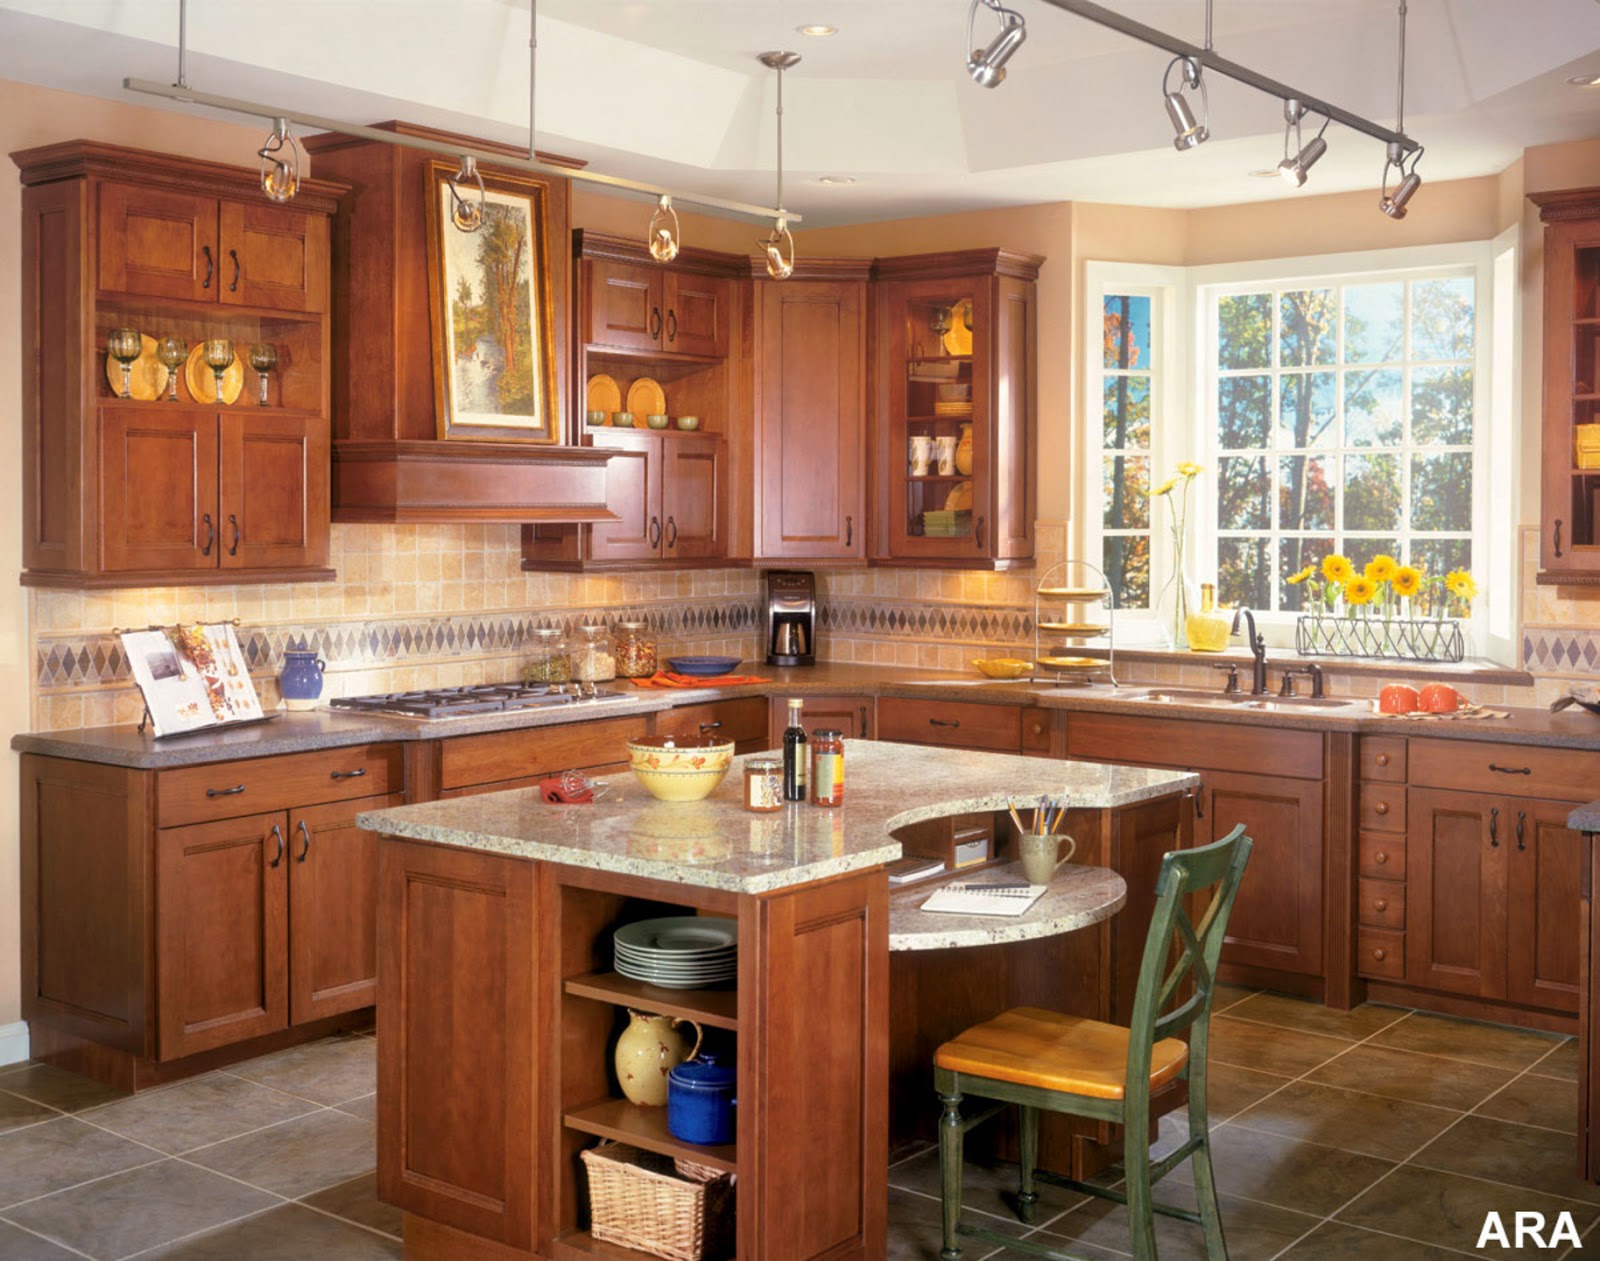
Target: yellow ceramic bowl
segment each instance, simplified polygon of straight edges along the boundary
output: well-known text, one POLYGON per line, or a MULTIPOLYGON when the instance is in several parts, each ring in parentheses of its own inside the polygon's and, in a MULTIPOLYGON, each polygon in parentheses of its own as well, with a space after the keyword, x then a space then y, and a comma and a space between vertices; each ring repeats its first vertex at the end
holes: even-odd
POLYGON ((631 770, 652 795, 663 801, 688 802, 701 800, 714 791, 724 778, 731 763, 735 747, 732 741, 689 735, 639 738, 628 742, 631 770))
POLYGON ((998 679, 1018 679, 1030 673, 1035 668, 1031 661, 1008 658, 974 659, 971 664, 988 677, 998 679))

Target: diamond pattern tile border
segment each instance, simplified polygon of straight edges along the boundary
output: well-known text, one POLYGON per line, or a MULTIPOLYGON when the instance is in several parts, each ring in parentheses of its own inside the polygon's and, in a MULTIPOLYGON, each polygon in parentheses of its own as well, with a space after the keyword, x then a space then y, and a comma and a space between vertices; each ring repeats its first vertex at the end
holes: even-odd
POLYGON ((1587 676, 1600 676, 1600 630, 1565 628, 1543 628, 1530 626, 1524 628, 1521 653, 1523 667, 1533 673, 1587 676))

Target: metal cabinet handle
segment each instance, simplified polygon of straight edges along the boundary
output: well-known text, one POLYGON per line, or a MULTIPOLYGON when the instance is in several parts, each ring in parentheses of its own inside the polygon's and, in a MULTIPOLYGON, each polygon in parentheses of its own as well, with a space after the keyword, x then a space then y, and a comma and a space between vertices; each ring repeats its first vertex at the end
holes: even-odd
POLYGON ((1526 851, 1526 846, 1524 841, 1525 819, 1525 811, 1518 810, 1515 832, 1518 851, 1526 851))
POLYGON ((229 288, 230 292, 237 292, 241 273, 241 264, 236 250, 230 249, 228 252, 233 265, 233 273, 229 288))
POLYGON ((673 516, 669 515, 666 521, 667 534, 666 537, 666 545, 669 549, 675 547, 678 535, 678 531, 673 516))
POLYGON ((206 788, 206 794, 207 798, 213 798, 243 794, 246 790, 246 784, 240 784, 234 787, 224 789, 206 788))
POLYGON ((229 550, 230 556, 236 556, 241 542, 241 532, 236 514, 229 514, 228 520, 232 528, 232 540, 229 550))
POLYGON ((723 725, 722 721, 719 720, 710 722, 701 722, 699 725, 699 731, 704 732, 720 729, 723 725))
POLYGON ((960 720, 946 720, 930 717, 928 721, 931 726, 951 728, 959 728, 960 724, 960 720))
POLYGON ((667 339, 670 343, 675 341, 678 329, 678 323, 675 310, 669 309, 667 313, 667 339))
POLYGON ((649 527, 649 544, 652 549, 660 546, 662 534, 660 518, 652 515, 649 527))
POLYGON ((845 545, 847 548, 853 546, 853 515, 847 515, 846 520, 845 545))
POLYGON ((1515 768, 1502 766, 1492 763, 1488 767, 1493 772, 1508 774, 1525 775, 1531 775, 1531 767, 1515 768))
POLYGON ((981 551, 985 549, 985 530, 986 518, 981 515, 976 519, 975 528, 975 544, 977 549, 981 551))
POLYGON ((274 824, 271 829, 271 835, 276 838, 277 844, 275 856, 268 865, 272 868, 277 868, 280 864, 285 852, 285 841, 281 828, 278 824, 274 824))
POLYGON ((333 780, 354 779, 366 776, 367 772, 367 768, 361 767, 354 770, 348 771, 333 771, 329 774, 333 780))
POLYGON ((297 825, 303 839, 303 847, 296 859, 296 863, 304 863, 309 853, 311 842, 311 836, 306 822, 302 818, 297 825))
POLYGON ((1561 519, 1556 519, 1554 523, 1554 534, 1553 541, 1555 558, 1559 558, 1563 555, 1561 541, 1561 533, 1563 523, 1561 519))
POLYGON ((1203 798, 1200 792, 1196 790, 1188 790, 1186 794, 1194 804, 1195 818, 1197 821, 1205 818, 1203 807, 1203 798))
POLYGON ((650 321, 649 335, 653 338, 659 338, 662 331, 662 317, 659 307, 652 306, 650 321))
POLYGON ((206 529, 206 540, 202 548, 202 556, 209 556, 216 537, 216 531, 211 515, 207 513, 202 515, 202 522, 206 529))
POLYGON ((859 707, 860 726, 857 733, 863 738, 869 738, 868 723, 868 715, 867 706, 864 704, 859 707))
POLYGON ((1499 844, 1498 835, 1498 823, 1499 807, 1494 807, 1490 812, 1489 831, 1491 843, 1491 847, 1498 848, 1499 844))
POLYGON ((214 275, 215 265, 210 245, 202 245, 202 252, 205 264, 205 273, 202 283, 202 289, 209 289, 214 275))

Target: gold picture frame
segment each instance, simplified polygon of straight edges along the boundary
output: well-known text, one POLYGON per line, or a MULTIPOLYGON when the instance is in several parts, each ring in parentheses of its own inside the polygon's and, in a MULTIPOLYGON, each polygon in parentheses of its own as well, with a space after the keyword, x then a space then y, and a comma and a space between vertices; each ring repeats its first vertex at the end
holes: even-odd
MULTIPOLYGON (((429 306, 438 437, 445 439, 558 443, 562 432, 555 350, 549 226, 550 183, 535 176, 483 170, 483 222, 475 232, 462 232, 451 220, 453 163, 431 162, 425 167, 429 306)), ((459 197, 475 207, 480 193, 475 180, 458 187, 459 197)))

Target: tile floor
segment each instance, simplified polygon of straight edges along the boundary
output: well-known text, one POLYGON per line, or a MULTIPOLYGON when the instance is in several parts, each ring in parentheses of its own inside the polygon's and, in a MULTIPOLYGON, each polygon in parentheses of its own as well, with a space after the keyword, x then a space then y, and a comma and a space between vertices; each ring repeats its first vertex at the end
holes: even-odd
MULTIPOLYGON (((1213 1027, 1211 1115, 1232 1261, 1447 1261, 1452 1255, 1562 1257, 1566 1251, 1475 1249, 1486 1212, 1570 1211, 1589 1246, 1600 1240, 1600 1190, 1572 1176, 1577 1044, 1567 1039, 1376 1006, 1344 1014, 1267 993, 1227 990, 1220 995, 1213 1027)), ((186 1261, 368 1261, 401 1257, 398 1213, 375 1199, 373 1181, 374 1041, 360 1034, 333 1038, 129 1098, 38 1063, 0 1068, 0 1261, 175 1259, 186 1261)), ((996 1229, 1058 1242, 1094 1261, 1128 1255, 1123 1209, 1045 1187, 1038 1226, 1025 1231, 1000 1196, 1015 1187, 1015 1168, 968 1165, 965 1196, 968 1214, 985 1214, 996 1229)), ((937 1152, 921 1143, 896 1152, 891 1171, 889 1261, 933 1261, 939 1240, 937 1152)), ((1163 1261, 1200 1258, 1198 1231, 1180 1222, 1157 1219, 1163 1261)), ((1185 1164, 1160 1186, 1167 1198, 1192 1202, 1185 1164)), ((1016 1261, 1026 1254, 974 1245, 967 1261, 1016 1261)))

